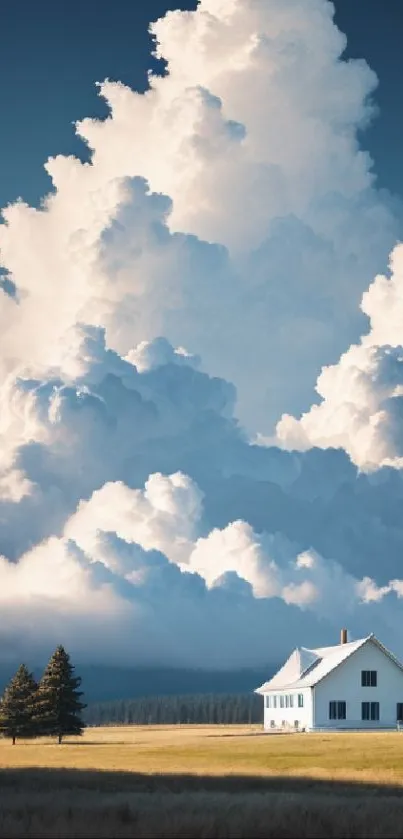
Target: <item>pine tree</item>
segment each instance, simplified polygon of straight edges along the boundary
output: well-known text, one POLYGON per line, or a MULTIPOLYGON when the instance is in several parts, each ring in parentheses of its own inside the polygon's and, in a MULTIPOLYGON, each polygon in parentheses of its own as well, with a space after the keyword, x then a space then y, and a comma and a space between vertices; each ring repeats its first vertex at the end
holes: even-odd
POLYGON ((57 736, 60 744, 64 735, 81 735, 85 725, 81 717, 81 711, 87 706, 79 700, 83 694, 79 689, 81 678, 74 676, 74 668, 71 663, 70 658, 63 646, 59 646, 51 657, 40 682, 38 690, 37 719, 39 729, 42 734, 57 736))
POLYGON ((17 737, 26 738, 34 736, 36 732, 35 721, 34 722, 38 686, 32 675, 22 663, 6 688, 0 703, 0 729, 6 737, 11 737, 14 746, 17 737))

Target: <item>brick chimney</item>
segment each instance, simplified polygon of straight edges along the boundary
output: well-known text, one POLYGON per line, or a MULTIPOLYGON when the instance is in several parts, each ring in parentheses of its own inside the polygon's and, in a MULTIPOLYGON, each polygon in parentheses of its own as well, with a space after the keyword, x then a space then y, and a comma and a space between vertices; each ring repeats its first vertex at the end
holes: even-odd
POLYGON ((347 633, 347 629, 343 628, 342 630, 341 628, 340 640, 340 644, 343 645, 347 643, 348 642, 347 633))

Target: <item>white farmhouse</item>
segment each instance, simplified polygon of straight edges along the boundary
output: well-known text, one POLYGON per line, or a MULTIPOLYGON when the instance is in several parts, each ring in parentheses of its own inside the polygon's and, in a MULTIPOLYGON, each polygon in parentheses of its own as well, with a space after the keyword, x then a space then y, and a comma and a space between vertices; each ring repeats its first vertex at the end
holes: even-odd
POLYGON ((342 630, 340 645, 315 649, 297 648, 273 678, 255 691, 264 697, 264 726, 266 730, 283 728, 297 730, 387 729, 396 728, 399 721, 403 721, 403 665, 372 634, 360 640, 348 642, 346 630, 342 630))

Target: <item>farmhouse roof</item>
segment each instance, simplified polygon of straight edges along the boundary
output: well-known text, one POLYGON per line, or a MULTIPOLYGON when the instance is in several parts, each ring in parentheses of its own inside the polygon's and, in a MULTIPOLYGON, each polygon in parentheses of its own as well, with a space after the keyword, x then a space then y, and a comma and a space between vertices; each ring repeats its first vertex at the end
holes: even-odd
POLYGON ((262 694, 274 690, 297 689, 314 686, 334 670, 363 645, 370 641, 376 644, 398 667, 403 668, 399 661, 371 634, 363 639, 327 647, 323 647, 315 649, 296 648, 285 663, 272 679, 262 685, 256 692, 262 694))

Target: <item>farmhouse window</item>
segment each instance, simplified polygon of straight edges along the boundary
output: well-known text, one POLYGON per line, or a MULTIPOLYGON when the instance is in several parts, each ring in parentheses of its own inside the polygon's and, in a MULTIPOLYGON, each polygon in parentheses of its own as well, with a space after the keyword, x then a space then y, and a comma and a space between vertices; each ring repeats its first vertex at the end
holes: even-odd
POLYGON ((346 720, 346 701, 329 701, 329 720, 346 720))
POLYGON ((377 671, 367 670, 363 670, 361 673, 361 685, 364 687, 377 687, 377 671))
POLYGON ((379 702, 362 702, 362 721, 379 721, 379 702))

